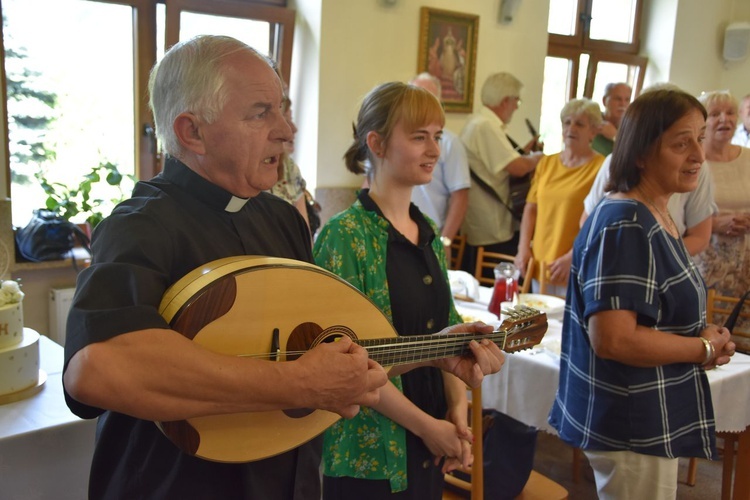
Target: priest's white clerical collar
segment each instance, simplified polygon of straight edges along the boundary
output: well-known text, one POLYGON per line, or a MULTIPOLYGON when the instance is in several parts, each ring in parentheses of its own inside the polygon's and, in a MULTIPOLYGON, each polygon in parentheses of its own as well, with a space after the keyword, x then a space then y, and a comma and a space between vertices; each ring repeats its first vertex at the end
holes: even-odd
POLYGON ((226 206, 224 210, 231 213, 239 212, 245 205, 250 199, 250 198, 245 199, 234 196, 232 196, 230 200, 226 206))

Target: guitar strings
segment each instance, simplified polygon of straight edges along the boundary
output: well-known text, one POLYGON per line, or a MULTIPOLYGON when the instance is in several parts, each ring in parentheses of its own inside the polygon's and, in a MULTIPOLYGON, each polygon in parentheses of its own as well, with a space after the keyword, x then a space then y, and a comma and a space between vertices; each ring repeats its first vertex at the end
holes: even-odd
MULTIPOLYGON (((433 336, 416 336, 421 338, 412 339, 408 336, 382 339, 358 339, 353 342, 360 344, 368 344, 376 340, 388 340, 392 342, 368 345, 364 346, 372 356, 387 356, 392 359, 415 353, 422 353, 436 355, 450 349, 453 353, 457 354, 468 349, 468 343, 472 340, 480 340, 485 338, 494 342, 505 340, 510 331, 497 331, 490 334, 475 336, 463 334, 453 334, 444 338, 433 336), (400 339, 394 343, 394 339, 400 339)), ((246 354, 240 354, 239 357, 246 357, 262 359, 270 359, 282 355, 286 357, 304 355, 308 350, 293 350, 291 351, 279 351, 266 353, 246 354)), ((429 356, 422 356, 423 359, 429 359, 429 356)))

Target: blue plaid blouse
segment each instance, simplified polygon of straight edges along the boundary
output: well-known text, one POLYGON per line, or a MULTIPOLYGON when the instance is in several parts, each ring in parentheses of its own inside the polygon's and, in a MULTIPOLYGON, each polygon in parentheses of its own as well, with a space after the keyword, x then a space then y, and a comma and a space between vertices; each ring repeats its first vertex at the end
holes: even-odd
POLYGON ((636 311, 638 324, 686 336, 698 336, 706 323, 706 292, 704 284, 681 240, 672 238, 657 222, 646 206, 634 200, 605 200, 598 205, 581 230, 575 242, 563 329, 560 381, 555 401, 548 420, 565 442, 583 449, 606 451, 628 450, 642 454, 666 457, 695 457, 716 458, 713 409, 708 381, 704 370, 697 364, 681 363, 645 368, 631 366, 597 357, 591 347, 588 335, 588 318, 597 312, 609 310, 636 311))

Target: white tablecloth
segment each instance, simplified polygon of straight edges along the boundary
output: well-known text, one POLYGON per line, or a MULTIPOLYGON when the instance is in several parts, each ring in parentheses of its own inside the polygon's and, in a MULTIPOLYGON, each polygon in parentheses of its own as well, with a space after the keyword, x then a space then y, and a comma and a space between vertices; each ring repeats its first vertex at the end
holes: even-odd
MULTIPOLYGON (((562 324, 559 320, 549 319, 547 332, 540 347, 507 355, 505 364, 499 373, 486 377, 482 385, 483 403, 486 408, 494 408, 527 424, 549 432, 555 432, 547 423, 547 416, 554 400, 558 385, 560 365, 559 351, 562 324)), ((717 431, 742 432, 750 425, 750 356, 737 353, 729 364, 708 371, 717 431)), ((474 302, 456 302, 460 314, 480 315, 480 311, 485 311, 492 290, 482 286, 479 300, 474 302)))
POLYGON ((46 337, 40 336, 40 368, 47 373, 47 381, 39 393, 28 399, 0 406, 0 498, 9 500, 60 499, 83 499, 87 497, 89 471, 94 447, 96 420, 80 420, 69 411, 65 403, 62 388, 63 348, 46 337))
MULTIPOLYGON (((542 342, 542 347, 506 355, 506 362, 501 372, 485 378, 482 388, 484 407, 497 409, 527 424, 549 432, 554 432, 547 422, 547 417, 555 396, 559 380, 560 360, 557 352, 562 328, 561 321, 549 320, 548 332, 542 342)), ((729 364, 710 370, 708 374, 716 422, 716 431, 742 432, 750 423, 750 356, 737 353, 729 364)))

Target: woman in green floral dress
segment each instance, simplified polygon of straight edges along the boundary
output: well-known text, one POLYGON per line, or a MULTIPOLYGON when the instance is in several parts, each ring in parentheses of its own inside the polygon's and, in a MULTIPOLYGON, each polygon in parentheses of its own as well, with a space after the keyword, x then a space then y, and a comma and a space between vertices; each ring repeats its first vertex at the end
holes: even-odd
MULTIPOLYGON (((317 264, 337 274, 367 295, 389 318, 399 335, 432 334, 461 321, 454 307, 446 273, 444 248, 436 234, 436 226, 410 202, 412 187, 429 182, 440 153, 439 143, 444 123, 444 115, 439 101, 427 91, 410 85, 394 82, 378 86, 366 96, 356 123, 353 143, 345 155, 346 166, 352 173, 365 174, 364 164, 369 162, 368 179, 370 188, 361 191, 351 207, 331 219, 322 229, 313 250, 317 264)), ((383 498, 437 499, 442 497, 443 473, 471 462, 471 433, 467 424, 467 402, 465 384, 452 375, 433 367, 421 367, 394 377, 381 392, 381 402, 373 408, 365 408, 353 419, 340 421, 324 434, 324 499, 383 498)))

